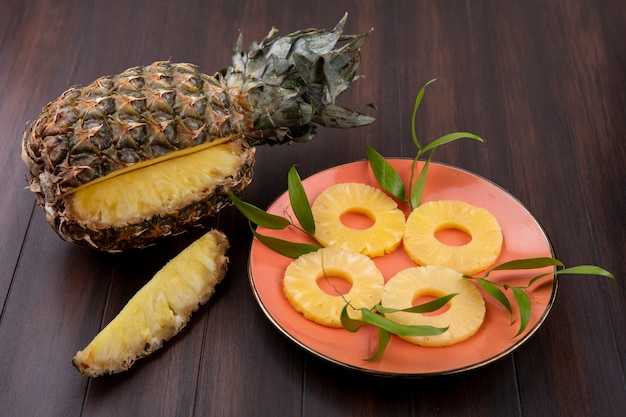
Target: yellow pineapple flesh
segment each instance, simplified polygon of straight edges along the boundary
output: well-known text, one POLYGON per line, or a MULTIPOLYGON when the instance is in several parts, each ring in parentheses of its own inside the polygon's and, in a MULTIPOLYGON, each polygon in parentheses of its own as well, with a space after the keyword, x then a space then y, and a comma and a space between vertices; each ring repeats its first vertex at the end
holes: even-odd
POLYGON ((449 301, 447 310, 439 314, 426 314, 403 312, 385 313, 387 318, 403 325, 425 325, 443 328, 448 327, 447 331, 439 335, 425 336, 400 336, 411 343, 429 347, 436 347, 452 345, 467 339, 476 333, 483 323, 486 310, 484 300, 477 288, 460 273, 449 268, 437 266, 422 266, 405 269, 394 276, 386 282, 381 304, 386 308, 403 309, 412 307, 420 297, 439 297, 451 294, 458 294, 449 301))
POLYGON ((186 325, 192 314, 200 305, 205 303, 215 291, 215 287, 223 278, 226 272, 228 260, 226 253, 229 245, 226 236, 217 230, 212 230, 194 242, 169 262, 143 287, 133 296, 115 318, 103 329, 99 332, 86 348, 78 352, 73 359, 74 366, 85 376, 94 377, 127 370, 136 360, 150 354, 162 346, 163 342, 174 336, 186 325))
MULTIPOLYGON (((355 309, 366 308, 370 309, 380 301, 384 287, 384 277, 370 258, 364 255, 333 247, 327 247, 301 256, 290 263, 286 269, 283 281, 283 287, 285 295, 295 310, 303 314, 305 318, 319 324, 330 327, 341 328, 340 314, 347 302, 355 309), (351 284, 349 291, 345 293, 338 291, 334 294, 329 294, 322 289, 317 281, 333 277, 345 280, 351 284)), ((352 318, 359 319, 361 316, 360 312, 349 308, 348 313, 352 318)))
POLYGON ((108 227, 122 226, 155 216, 162 212, 171 213, 186 207, 193 201, 201 200, 205 196, 217 193, 220 188, 230 189, 254 153, 254 149, 246 145, 245 141, 236 140, 223 143, 213 143, 183 151, 179 154, 169 154, 151 164, 121 173, 90 182, 69 194, 67 203, 75 220, 90 227, 102 229, 108 227))
POLYGON ((325 246, 337 247, 374 257, 381 256, 394 250, 401 244, 405 223, 404 214, 398 207, 395 201, 379 189, 360 183, 348 182, 333 185, 327 188, 316 198, 311 207, 316 227, 316 238, 325 246), (365 228, 354 228, 343 223, 342 216, 350 213, 356 213, 365 216, 371 220, 372 225, 365 228))
POLYGON ((488 210, 457 200, 439 200, 425 203, 413 210, 408 217, 404 232, 403 242, 404 248, 410 258, 415 262, 421 265, 435 265, 448 267, 464 274, 473 274, 484 270, 496 261, 502 250, 503 238, 501 228, 496 219, 488 210), (436 233, 446 229, 456 229, 468 234, 471 239, 468 243, 461 245, 449 245, 441 241, 436 237, 436 233))

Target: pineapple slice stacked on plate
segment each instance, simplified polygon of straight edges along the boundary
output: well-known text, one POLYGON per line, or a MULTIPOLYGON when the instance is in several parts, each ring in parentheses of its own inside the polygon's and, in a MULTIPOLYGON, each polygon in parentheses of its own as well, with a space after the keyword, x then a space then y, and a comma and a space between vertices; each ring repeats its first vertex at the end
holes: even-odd
POLYGON ((358 35, 342 35, 347 15, 331 31, 308 29, 277 37, 275 28, 259 43, 255 42, 244 53, 240 36, 234 49, 231 66, 213 75, 202 74, 194 65, 167 61, 131 68, 117 75, 102 77, 84 87, 73 87, 45 106, 38 118, 27 127, 22 138, 21 157, 30 170, 29 187, 45 212, 47 221, 63 239, 77 244, 106 251, 117 251, 151 245, 160 237, 181 233, 229 204, 228 192, 239 193, 251 182, 255 145, 268 143, 277 144, 308 141, 315 135, 315 126, 347 128, 371 124, 374 118, 338 105, 335 100, 351 85, 360 62, 360 48, 371 31, 358 35), (228 161, 217 162, 226 152, 228 161))

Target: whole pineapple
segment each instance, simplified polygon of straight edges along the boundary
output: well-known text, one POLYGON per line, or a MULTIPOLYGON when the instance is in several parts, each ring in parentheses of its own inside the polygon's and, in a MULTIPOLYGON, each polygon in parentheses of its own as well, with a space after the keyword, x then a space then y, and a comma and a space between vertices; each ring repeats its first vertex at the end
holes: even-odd
POLYGON ((80 245, 107 251, 116 251, 147 246, 163 236, 180 233, 228 205, 228 192, 240 193, 252 179, 255 145, 309 141, 314 136, 316 125, 343 128, 362 126, 373 122, 374 118, 335 104, 336 98, 351 85, 360 62, 360 48, 369 34, 341 36, 348 16, 344 16, 332 31, 309 29, 276 38, 274 28, 261 43, 253 42, 247 53, 243 52, 241 34, 235 46, 231 65, 211 76, 201 73, 191 64, 158 61, 148 66, 131 68, 118 75, 103 77, 83 88, 71 88, 46 106, 24 133, 21 154, 30 172, 29 187, 46 213, 47 221, 62 238, 80 245))

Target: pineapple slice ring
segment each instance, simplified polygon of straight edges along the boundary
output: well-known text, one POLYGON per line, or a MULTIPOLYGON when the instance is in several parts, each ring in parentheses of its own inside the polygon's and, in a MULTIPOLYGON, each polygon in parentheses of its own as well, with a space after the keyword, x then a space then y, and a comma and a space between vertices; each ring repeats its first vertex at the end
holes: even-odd
MULTIPOLYGON (((338 328, 342 327, 340 319, 341 311, 348 301, 354 309, 369 308, 380 302, 384 287, 384 277, 370 258, 364 255, 333 247, 328 247, 302 255, 290 263, 286 269, 283 281, 283 289, 286 296, 293 308, 304 315, 307 319, 324 326, 338 328), (330 295, 318 285, 318 281, 326 277, 337 277, 342 278, 351 284, 350 290, 344 294, 330 295)), ((348 309, 349 316, 359 320, 361 316, 359 311, 348 309)))
POLYGON ((325 189, 315 200, 311 208, 315 220, 316 232, 316 238, 325 246, 334 246, 373 257, 382 256, 396 249, 401 243, 406 220, 404 214, 398 207, 395 201, 389 197, 382 191, 366 184, 354 182, 347 182, 333 185, 325 189), (342 221, 341 217, 348 213, 356 213, 364 215, 373 221, 373 225, 364 229, 357 229, 346 226, 342 221))
POLYGON ((502 232, 497 220, 490 212, 483 208, 476 207, 465 202, 456 200, 440 200, 425 203, 412 211, 407 220, 404 235, 403 243, 405 251, 412 260, 421 265, 436 265, 448 267, 464 274, 470 275, 483 270, 493 264, 501 253, 503 240, 502 232), (435 234, 442 230, 452 228, 466 232, 472 240, 465 245, 457 246, 448 245, 438 240, 435 234))
POLYGON ((457 293, 450 301, 448 310, 440 314, 428 315, 418 313, 398 312, 384 314, 387 318, 401 324, 408 325, 426 325, 438 327, 449 327, 447 331, 441 334, 432 336, 400 336, 411 343, 429 347, 440 347, 455 344, 467 339, 476 333, 483 323, 486 309, 484 300, 481 294, 475 286, 458 272, 449 268, 438 266, 424 266, 405 269, 394 276, 386 283, 381 303, 383 307, 402 309, 411 307, 415 299, 425 296, 431 296, 440 297, 448 294, 457 293))

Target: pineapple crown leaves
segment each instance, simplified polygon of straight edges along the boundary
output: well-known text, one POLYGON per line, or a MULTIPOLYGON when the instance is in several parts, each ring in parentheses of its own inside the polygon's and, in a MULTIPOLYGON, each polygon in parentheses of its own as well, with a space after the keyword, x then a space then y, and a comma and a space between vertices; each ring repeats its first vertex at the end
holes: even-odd
POLYGON ((260 43, 252 42, 246 54, 243 50, 243 36, 241 32, 233 51, 232 65, 221 72, 228 86, 238 88, 247 95, 252 108, 253 130, 247 134, 253 144, 267 143, 280 144, 287 142, 304 142, 314 138, 316 125, 337 128, 346 128, 364 126, 374 122, 375 118, 336 104, 336 99, 349 88, 352 82, 358 78, 356 74, 360 61, 360 49, 372 30, 358 35, 341 35, 347 19, 347 13, 331 32, 320 29, 306 29, 276 38, 277 31, 274 27, 260 43), (343 46, 335 48, 338 42, 346 42, 343 46))

